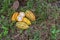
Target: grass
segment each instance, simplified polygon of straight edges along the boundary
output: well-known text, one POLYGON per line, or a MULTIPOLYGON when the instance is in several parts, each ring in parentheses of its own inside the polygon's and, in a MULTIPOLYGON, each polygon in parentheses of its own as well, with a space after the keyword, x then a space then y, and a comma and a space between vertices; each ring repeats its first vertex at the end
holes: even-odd
MULTIPOLYGON (((38 26, 41 27, 39 26, 42 22, 44 23, 44 21, 48 20, 48 21, 51 22, 47 19, 48 18, 48 16, 50 16, 53 17, 53 19, 55 19, 55 20, 58 19, 59 16, 59 12, 58 11, 60 10, 60 8, 59 8, 55 6, 55 7, 49 5, 49 3, 57 1, 57 0, 48 0, 48 3, 46 1, 42 1, 42 0, 29 0, 26 2, 26 5, 22 7, 20 4, 19 9, 18 9, 20 11, 32 10, 35 14, 36 15, 36 21, 32 22, 32 25, 38 25, 38 26), (50 10, 53 10, 49 13, 49 12, 47 12, 50 9, 50 10)), ((15 27, 15 22, 11 22, 11 17, 12 15, 16 10, 12 10, 11 7, 14 1, 14 0, 4 0, 2 1, 2 0, 0 0, 0 4, 1 6, 0 6, 0 40, 3 40, 3 37, 5 40, 11 40, 11 37, 8 36, 11 34, 13 35, 16 32, 16 30, 19 31, 19 34, 21 34, 21 35, 24 34, 24 32, 25 30, 19 30, 15 27), (11 30, 11 33, 9 32, 11 30), (9 33, 10 33, 10 34, 9 33)), ((27 31, 27 35, 29 36, 29 38, 31 38, 32 40, 40 40, 41 38, 40 36, 41 34, 40 33, 41 31, 38 29, 37 30, 33 28, 30 28, 26 30, 27 31), (31 32, 34 34, 31 34, 31 32), (33 35, 32 37, 31 35, 33 35), (31 31, 32 30, 32 31, 31 31), (30 36, 31 36, 31 37, 30 36)), ((50 31, 51 32, 51 37, 50 36, 51 40, 56 40, 57 37, 57 34, 60 32, 60 30, 59 30, 56 28, 56 25, 52 25, 50 31)), ((46 25, 47 26, 47 25, 46 25)), ((37 28, 37 27, 36 27, 37 28)), ((44 31, 44 30, 43 30, 44 31)))
POLYGON ((60 31, 60 30, 57 30, 56 25, 52 25, 51 32, 51 40, 56 40, 57 36, 57 35, 60 31))

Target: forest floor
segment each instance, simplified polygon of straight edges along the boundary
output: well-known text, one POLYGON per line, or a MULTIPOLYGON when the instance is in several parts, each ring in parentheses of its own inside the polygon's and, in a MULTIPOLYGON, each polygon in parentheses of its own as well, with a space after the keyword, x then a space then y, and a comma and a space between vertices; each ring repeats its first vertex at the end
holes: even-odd
POLYGON ((45 0, 46 1, 42 0, 0 0, 0 40, 60 40, 60 1, 58 0, 47 0, 49 1, 45 0), (13 13, 17 11, 19 12, 23 11, 26 12, 24 11, 29 10, 33 11, 36 17, 36 21, 32 22, 32 24, 29 29, 25 30, 23 30, 16 28, 15 23, 17 22, 11 22, 11 18, 13 13))

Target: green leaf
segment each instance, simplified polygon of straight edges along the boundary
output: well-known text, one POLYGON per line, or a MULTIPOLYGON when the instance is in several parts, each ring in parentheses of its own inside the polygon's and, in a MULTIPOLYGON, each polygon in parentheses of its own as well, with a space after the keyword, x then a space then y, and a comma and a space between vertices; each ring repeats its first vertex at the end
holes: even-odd
POLYGON ((6 17, 2 15, 1 14, 1 18, 4 19, 6 17))
POLYGON ((34 32, 34 36, 33 40, 39 40, 40 38, 39 34, 40 36, 40 32, 39 31, 35 31, 37 32, 34 32))
POLYGON ((23 30, 20 30, 21 35, 23 32, 23 30))
POLYGON ((3 31, 4 30, 8 30, 8 28, 3 25, 2 26, 3 31))
POLYGON ((56 29, 52 30, 52 33, 55 34, 56 33, 56 29))
POLYGON ((2 34, 0 34, 0 38, 2 38, 2 34))
POLYGON ((5 30, 3 33, 3 36, 6 36, 8 33, 9 32, 5 30))
POLYGON ((57 30, 56 33, 59 33, 60 31, 60 30, 57 30))

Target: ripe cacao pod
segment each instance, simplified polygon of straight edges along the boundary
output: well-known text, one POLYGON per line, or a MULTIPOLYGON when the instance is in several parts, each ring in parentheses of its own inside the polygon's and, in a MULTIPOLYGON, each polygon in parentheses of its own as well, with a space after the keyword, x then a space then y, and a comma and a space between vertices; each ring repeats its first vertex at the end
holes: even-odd
POLYGON ((29 25, 31 25, 31 21, 25 17, 24 17, 22 21, 29 25))
POLYGON ((25 15, 26 13, 26 17, 30 19, 31 21, 35 21, 35 16, 32 11, 28 10, 26 10, 25 15))
POLYGON ((15 21, 16 21, 16 19, 19 14, 20 13, 16 12, 14 14, 13 12, 12 19, 10 20, 15 21))
POLYGON ((23 29, 28 29, 30 27, 24 22, 17 22, 16 25, 17 28, 21 29, 25 30, 23 29))

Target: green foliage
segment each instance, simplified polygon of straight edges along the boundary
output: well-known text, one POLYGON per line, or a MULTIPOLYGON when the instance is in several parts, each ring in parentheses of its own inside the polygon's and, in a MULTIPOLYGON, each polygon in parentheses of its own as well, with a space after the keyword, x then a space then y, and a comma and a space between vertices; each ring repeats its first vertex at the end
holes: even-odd
POLYGON ((37 21, 38 23, 43 21, 47 19, 47 3, 45 1, 41 2, 41 0, 37 0, 36 3, 37 4, 36 7, 35 12, 37 16, 37 21))
POLYGON ((54 2, 58 0, 56 0, 48 0, 48 2, 54 2))
POLYGON ((27 9, 32 9, 33 8, 34 0, 28 0, 27 3, 27 9))
POLYGON ((6 17, 2 15, 1 14, 1 18, 4 19, 6 17))
POLYGON ((7 9, 8 10, 10 4, 10 0, 3 0, 3 3, 0 5, 2 5, 2 9, 0 10, 0 14, 4 13, 7 9))
POLYGON ((2 36, 2 33, 0 33, 0 40, 1 40, 2 36))
POLYGON ((30 35, 30 30, 31 32, 32 28, 29 28, 27 31, 28 35, 30 35))
POLYGON ((11 16, 14 11, 10 8, 11 4, 13 1, 14 0, 2 0, 4 1, 0 0, 1 5, 0 8, 0 22, 1 26, 0 26, 2 30, 2 32, 0 34, 0 40, 2 40, 2 38, 7 36, 8 35, 9 27, 11 26, 12 28, 13 24, 9 23, 11 16))
POLYGON ((52 40, 56 40, 57 34, 58 32, 59 34, 60 30, 58 30, 56 29, 56 25, 52 25, 52 27, 50 31, 51 33, 51 38, 52 40))
POLYGON ((39 31, 36 31, 34 34, 33 40, 40 40, 40 35, 39 37, 40 33, 39 31))
POLYGON ((4 35, 4 37, 8 35, 8 28, 3 25, 2 25, 1 29, 3 30, 0 34, 0 40, 4 35))
POLYGON ((37 30, 33 32, 32 30, 34 29, 30 28, 27 30, 25 31, 27 31, 27 35, 30 37, 32 35, 33 35, 31 38, 33 40, 40 40, 40 32, 41 31, 37 30), (30 33, 32 32, 32 34, 30 33))

